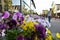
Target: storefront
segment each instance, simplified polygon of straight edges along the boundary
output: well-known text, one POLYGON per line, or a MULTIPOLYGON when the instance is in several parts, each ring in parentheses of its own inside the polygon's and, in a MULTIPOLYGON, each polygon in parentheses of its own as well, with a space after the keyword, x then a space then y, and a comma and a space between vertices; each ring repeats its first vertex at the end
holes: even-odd
MULTIPOLYGON (((33 0, 17 0, 19 1, 14 2, 16 1, 11 2, 13 3, 12 7, 15 8, 17 8, 17 10, 18 10, 23 13, 25 14, 30 13, 32 12, 30 11, 36 8, 35 4, 33 0)), ((15 9, 14 9, 14 10, 15 10, 15 9)))
POLYGON ((20 0, 20 12, 24 13, 28 13, 27 12, 31 13, 32 8, 32 4, 35 10, 36 7, 35 4, 33 0, 20 0), (26 12, 24 12, 24 11, 25 11, 26 12))

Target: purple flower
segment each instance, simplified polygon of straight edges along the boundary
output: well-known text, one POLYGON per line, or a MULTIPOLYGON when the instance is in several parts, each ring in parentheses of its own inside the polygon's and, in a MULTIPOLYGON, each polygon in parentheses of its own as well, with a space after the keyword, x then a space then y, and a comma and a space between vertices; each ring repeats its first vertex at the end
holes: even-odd
POLYGON ((24 19, 23 15, 22 17, 21 15, 20 20, 23 21, 24 19))
POLYGON ((24 19, 24 16, 21 14, 23 13, 17 12, 15 14, 14 12, 13 19, 14 20, 18 21, 17 22, 17 23, 22 24, 24 19))
POLYGON ((16 12, 16 15, 20 17, 22 16, 22 13, 18 12, 16 12))
POLYGON ((15 14, 14 12, 13 19, 15 20, 19 19, 20 20, 24 20, 24 18, 22 14, 23 13, 17 12, 15 14))
POLYGON ((24 40, 24 37, 21 35, 20 35, 15 39, 18 40, 24 40))
POLYGON ((0 29, 6 29, 6 24, 4 23, 5 24, 0 23, 0 29))
POLYGON ((34 25, 36 29, 36 30, 40 31, 40 26, 42 29, 43 25, 39 24, 36 24, 34 25))
POLYGON ((39 37, 42 38, 44 38, 46 34, 46 28, 42 27, 44 26, 40 24, 36 24, 35 27, 39 37))
POLYGON ((5 11, 3 14, 3 18, 9 18, 10 14, 8 11, 5 11))
POLYGON ((12 19, 15 20, 17 20, 17 15, 14 14, 12 19))
POLYGON ((23 21, 19 21, 19 24, 23 24, 23 21))
POLYGON ((7 22, 7 24, 9 27, 9 29, 11 29, 15 27, 16 27, 17 23, 15 20, 9 20, 11 21, 7 22))

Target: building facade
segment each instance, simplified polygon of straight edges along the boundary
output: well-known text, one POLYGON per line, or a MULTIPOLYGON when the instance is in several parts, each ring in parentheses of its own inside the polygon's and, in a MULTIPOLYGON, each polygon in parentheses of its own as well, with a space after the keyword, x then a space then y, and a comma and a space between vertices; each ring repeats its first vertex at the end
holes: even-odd
MULTIPOLYGON (((33 12, 29 10, 33 10, 32 9, 31 5, 33 5, 34 8, 36 8, 33 0, 17 0, 20 1, 20 4, 17 5, 17 4, 12 5, 13 11, 16 10, 17 7, 17 10, 23 13, 26 13, 24 12, 28 13, 33 12)), ((14 3, 14 2, 13 1, 13 3, 14 3)))
POLYGON ((60 4, 56 4, 57 6, 57 11, 58 11, 57 15, 60 19, 60 4))
POLYGON ((60 10, 60 4, 56 4, 57 8, 57 10, 60 10))
POLYGON ((3 12, 4 10, 4 0, 0 0, 0 12, 3 12))
POLYGON ((4 10, 11 11, 12 9, 12 0, 4 0, 4 10))
POLYGON ((0 12, 4 12, 2 11, 6 10, 12 9, 12 0, 0 0, 0 12))

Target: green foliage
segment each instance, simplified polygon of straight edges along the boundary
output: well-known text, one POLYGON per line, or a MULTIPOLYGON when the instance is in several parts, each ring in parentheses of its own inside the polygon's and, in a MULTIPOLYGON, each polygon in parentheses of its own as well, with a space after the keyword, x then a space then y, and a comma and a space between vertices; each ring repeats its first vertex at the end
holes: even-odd
POLYGON ((16 40, 16 38, 20 33, 21 31, 17 28, 13 28, 15 29, 8 30, 5 32, 6 34, 5 38, 6 36, 6 40, 16 40))
POLYGON ((26 36, 31 36, 32 34, 32 30, 31 32, 29 28, 28 30, 22 32, 23 35, 26 36))

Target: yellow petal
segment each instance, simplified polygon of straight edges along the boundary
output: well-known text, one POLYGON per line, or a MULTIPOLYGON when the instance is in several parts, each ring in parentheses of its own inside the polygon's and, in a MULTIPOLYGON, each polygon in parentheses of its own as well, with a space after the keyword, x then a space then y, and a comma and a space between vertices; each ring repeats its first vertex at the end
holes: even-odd
POLYGON ((48 32, 46 33, 51 34, 51 31, 49 30, 46 31, 48 32))
POLYGON ((60 33, 56 33, 56 37, 59 38, 60 38, 60 33))

